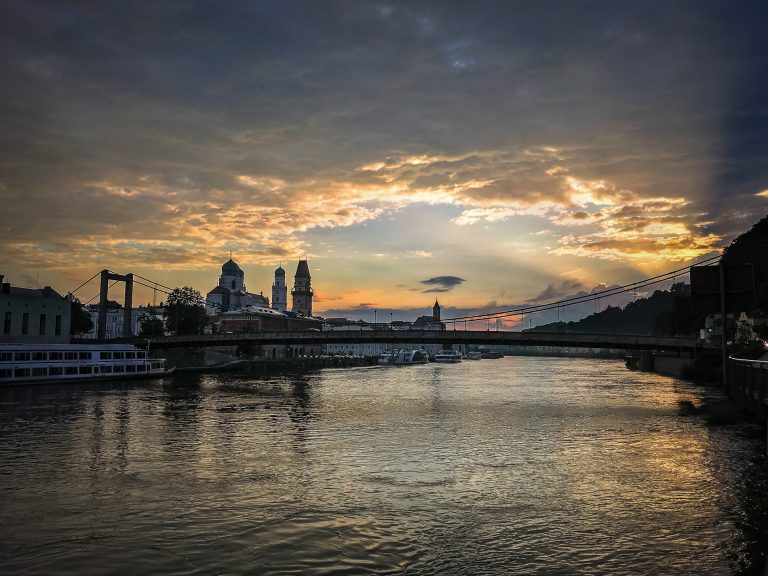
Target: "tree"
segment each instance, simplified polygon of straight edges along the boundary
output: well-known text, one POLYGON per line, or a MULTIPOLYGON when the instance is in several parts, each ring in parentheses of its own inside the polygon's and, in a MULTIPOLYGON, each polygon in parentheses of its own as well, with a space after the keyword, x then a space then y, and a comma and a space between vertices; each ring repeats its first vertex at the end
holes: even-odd
POLYGON ((141 329, 139 336, 146 337, 150 337, 163 336, 165 329, 164 322, 160 318, 153 317, 142 320, 141 329))
POLYGON ((93 329, 94 325, 90 315, 85 310, 83 305, 78 298, 71 293, 67 293, 64 299, 69 300, 71 307, 70 335, 75 335, 87 333, 93 329))
POLYGON ((164 317, 166 330, 178 335, 188 335, 201 333, 205 325, 207 317, 203 298, 200 292, 195 290, 191 287, 187 286, 180 288, 174 288, 167 298, 164 317))

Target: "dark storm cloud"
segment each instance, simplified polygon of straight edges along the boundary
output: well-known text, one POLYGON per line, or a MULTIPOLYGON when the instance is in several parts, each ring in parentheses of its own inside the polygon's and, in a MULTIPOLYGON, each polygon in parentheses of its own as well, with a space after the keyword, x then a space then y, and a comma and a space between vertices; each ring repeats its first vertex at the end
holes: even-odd
MULTIPOLYGON (((7 237, 24 243, 25 257, 42 262, 53 256, 40 245, 49 237, 90 246, 111 238, 190 244, 189 254, 199 255, 195 247, 223 235, 264 243, 266 231, 290 236, 292 248, 301 245, 292 235, 319 226, 344 226, 376 217, 380 212, 367 206, 338 204, 346 193, 340 183, 376 185, 375 175, 357 170, 362 165, 415 154, 449 157, 426 165, 404 165, 397 174, 415 187, 443 188, 473 180, 488 180, 482 187, 460 189, 463 203, 562 201, 563 186, 543 173, 562 165, 581 178, 606 178, 641 195, 675 195, 693 200, 698 211, 711 212, 712 228, 730 234, 728 221, 765 211, 765 200, 753 195, 766 188, 766 92, 768 88, 764 2, 510 2, 453 3, 433 2, 108 2, 5 2, 0 10, 0 186, 0 228, 7 237), (558 159, 544 159, 527 151, 542 145, 558 147, 558 159), (322 211, 310 203, 318 196, 325 200, 322 211), (259 176, 243 183, 238 176, 259 176)), ((274 240, 267 249, 276 255, 283 244, 274 240)), ((572 219, 586 220, 583 210, 572 219)))
POLYGON ((452 276, 439 276, 421 281, 421 284, 433 287, 422 291, 425 293, 436 293, 447 292, 460 285, 466 281, 460 277, 452 276))

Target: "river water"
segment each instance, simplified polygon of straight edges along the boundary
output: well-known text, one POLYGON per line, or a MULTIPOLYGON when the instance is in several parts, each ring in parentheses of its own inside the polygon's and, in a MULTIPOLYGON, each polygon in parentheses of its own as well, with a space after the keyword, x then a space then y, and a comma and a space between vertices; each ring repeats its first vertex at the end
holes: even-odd
POLYGON ((171 381, 12 388, 0 391, 0 573, 5 574, 577 574, 612 575, 659 574, 721 575, 756 572, 753 480, 763 465, 758 443, 744 426, 708 427, 701 416, 679 416, 679 401, 701 403, 710 392, 679 380, 626 370, 618 360, 508 358, 458 364, 340 369, 256 379, 232 375, 182 376, 171 381))

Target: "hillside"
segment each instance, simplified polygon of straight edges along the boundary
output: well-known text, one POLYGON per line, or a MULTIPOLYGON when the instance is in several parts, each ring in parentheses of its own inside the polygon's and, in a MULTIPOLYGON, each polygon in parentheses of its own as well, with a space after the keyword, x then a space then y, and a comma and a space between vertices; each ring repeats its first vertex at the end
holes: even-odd
POLYGON ((698 324, 691 313, 690 286, 679 282, 668 291, 657 290, 649 297, 639 299, 626 305, 623 309, 618 307, 611 307, 575 322, 558 322, 536 326, 532 331, 555 332, 625 334, 669 336, 695 334, 698 324))

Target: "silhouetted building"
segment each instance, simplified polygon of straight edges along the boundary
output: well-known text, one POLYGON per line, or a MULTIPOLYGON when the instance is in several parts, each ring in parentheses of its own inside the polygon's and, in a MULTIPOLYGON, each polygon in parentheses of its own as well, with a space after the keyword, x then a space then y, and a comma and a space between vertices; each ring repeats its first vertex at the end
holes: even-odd
POLYGON ((222 271, 219 280, 218 286, 207 293, 206 300, 206 309, 209 315, 215 315, 224 312, 241 308, 247 305, 265 307, 269 307, 269 300, 261 294, 255 294, 247 292, 244 282, 244 273, 237 263, 230 258, 222 267, 222 271))
POLYGON ((50 287, 46 286, 42 289, 32 289, 12 287, 10 283, 4 281, 4 276, 0 274, 0 341, 5 342, 68 343, 71 318, 71 303, 50 287))
POLYGON ((311 278, 307 260, 300 260, 294 278, 294 286, 291 293, 293 300, 292 311, 308 317, 312 316, 313 292, 311 286, 311 278))
POLYGON ((285 280, 285 270, 280 266, 275 271, 275 279, 272 288, 272 309, 284 312, 287 310, 287 286, 285 280))

